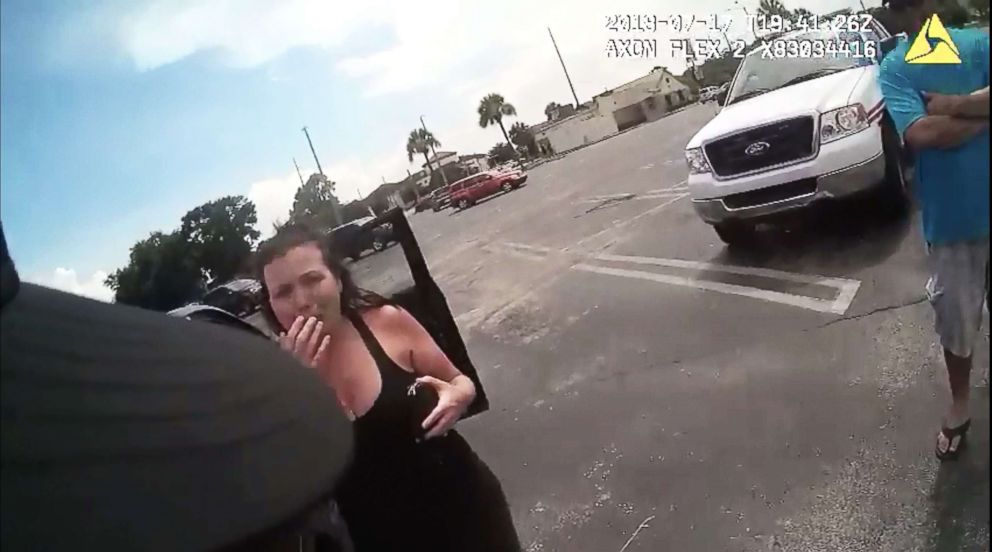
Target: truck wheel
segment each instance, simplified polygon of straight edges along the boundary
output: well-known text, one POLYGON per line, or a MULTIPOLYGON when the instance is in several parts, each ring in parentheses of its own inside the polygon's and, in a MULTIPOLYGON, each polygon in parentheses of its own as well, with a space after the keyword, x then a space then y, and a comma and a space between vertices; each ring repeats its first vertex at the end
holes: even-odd
POLYGON ((382 252, 385 248, 385 244, 382 240, 378 239, 377 239, 373 241, 372 247, 373 251, 378 252, 382 252))
POLYGON ((470 202, 466 199, 461 199, 458 204, 460 209, 464 210, 470 207, 471 206, 470 202))
POLYGON ((713 224, 713 227, 719 238, 728 245, 740 245, 745 244, 753 240, 755 230, 753 226, 745 223, 730 222, 713 224))
POLYGON ((882 125, 883 154, 885 165, 885 176, 880 191, 878 201, 883 212, 894 216, 902 214, 907 210, 910 204, 910 193, 909 186, 906 176, 906 157, 897 134, 891 124, 887 122, 882 125))
POLYGON ((508 181, 504 183, 503 183, 501 187, 504 192, 510 192, 514 187, 512 183, 508 181))

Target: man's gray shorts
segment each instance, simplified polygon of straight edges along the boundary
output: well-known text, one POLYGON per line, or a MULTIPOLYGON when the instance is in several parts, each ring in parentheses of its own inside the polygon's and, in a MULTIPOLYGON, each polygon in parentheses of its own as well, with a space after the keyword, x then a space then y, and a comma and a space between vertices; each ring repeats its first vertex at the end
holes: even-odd
POLYGON ((943 347, 956 356, 965 357, 970 356, 981 328, 983 306, 989 301, 989 239, 928 246, 930 271, 931 276, 925 288, 936 315, 936 329, 943 347))

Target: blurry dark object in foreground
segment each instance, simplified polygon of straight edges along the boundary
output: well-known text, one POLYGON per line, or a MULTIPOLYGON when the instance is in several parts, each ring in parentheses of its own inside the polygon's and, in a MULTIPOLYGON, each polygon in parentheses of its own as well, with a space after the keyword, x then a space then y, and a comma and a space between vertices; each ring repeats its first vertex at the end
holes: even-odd
POLYGON ((466 411, 463 419, 488 410, 489 402, 476 369, 469 356, 464 342, 444 295, 432 277, 422 252, 403 210, 396 208, 387 212, 376 221, 381 224, 391 224, 393 236, 402 248, 407 267, 412 278, 412 284, 387 293, 387 298, 412 314, 424 327, 457 369, 472 380, 476 388, 476 398, 466 411))

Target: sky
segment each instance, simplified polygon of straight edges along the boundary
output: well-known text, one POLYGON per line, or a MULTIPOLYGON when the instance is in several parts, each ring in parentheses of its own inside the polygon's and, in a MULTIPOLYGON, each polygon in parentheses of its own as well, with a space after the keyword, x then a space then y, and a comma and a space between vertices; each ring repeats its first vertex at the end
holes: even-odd
MULTIPOLYGON (((106 301, 113 295, 103 282, 107 274, 126 265, 131 245, 155 231, 173 231, 188 209, 226 195, 244 195, 255 203, 262 235, 287 215, 300 180, 292 163, 295 157, 305 177, 317 169, 301 128, 307 126, 325 174, 338 183, 338 196, 346 202, 419 169, 421 160, 407 161, 404 141, 421 116, 445 149, 465 153, 485 152, 503 137, 497 128, 479 128, 476 108, 483 95, 498 92, 517 108, 519 120, 531 125, 542 121, 548 102, 574 103, 547 32, 551 27, 580 101, 634 79, 661 65, 679 75, 687 66, 684 57, 671 51, 668 40, 681 36, 669 28, 638 35, 606 29, 609 16, 633 14, 713 16, 730 25, 729 38, 750 37, 744 9, 756 12, 758 0, 698 0, 691 11, 644 0, 600 2, 505 0, 497 4, 451 0, 342 2, 329 0, 1 1, 0 6, 0 221, 22 279, 106 301), (610 38, 656 38, 659 45, 657 58, 608 58, 605 47, 610 38)), ((857 4, 848 0, 785 1, 785 6, 822 13, 857 4)), ((698 27, 693 37, 720 36, 698 27)))

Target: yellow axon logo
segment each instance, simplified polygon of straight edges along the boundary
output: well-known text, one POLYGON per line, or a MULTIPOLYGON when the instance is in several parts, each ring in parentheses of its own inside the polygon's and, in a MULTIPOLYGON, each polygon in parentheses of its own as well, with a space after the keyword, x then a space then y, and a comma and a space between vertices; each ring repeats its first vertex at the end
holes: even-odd
POLYGON ((938 16, 934 14, 926 22, 907 52, 905 59, 908 64, 960 64, 961 60, 959 51, 938 16))

